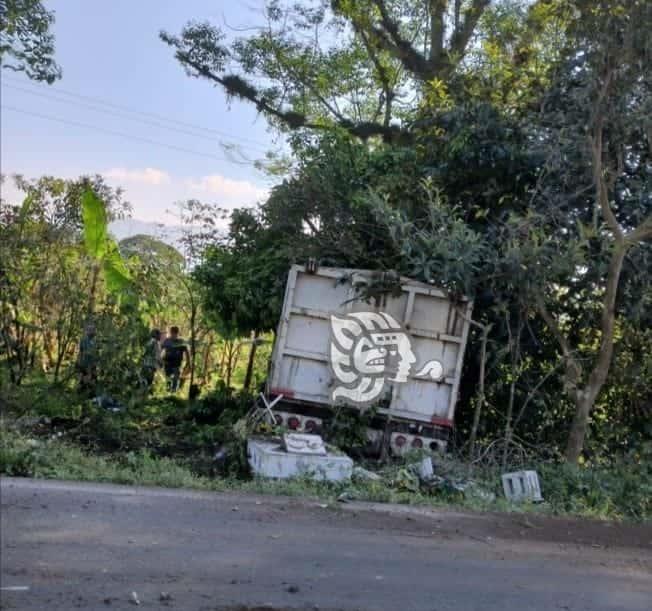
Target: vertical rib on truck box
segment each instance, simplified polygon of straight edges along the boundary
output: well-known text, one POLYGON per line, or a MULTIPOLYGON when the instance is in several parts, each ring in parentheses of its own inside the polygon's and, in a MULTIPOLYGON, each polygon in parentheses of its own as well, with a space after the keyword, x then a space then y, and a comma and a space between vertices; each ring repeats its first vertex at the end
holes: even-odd
MULTIPOLYGON (((410 447, 422 447, 433 439, 439 439, 438 447, 445 436, 440 429, 452 426, 473 302, 465 298, 453 302, 444 292, 429 285, 404 277, 400 278, 400 294, 384 294, 381 305, 371 305, 361 301, 353 286, 371 278, 372 271, 322 267, 312 273, 295 264, 289 272, 282 313, 273 352, 268 388, 269 394, 282 394, 296 409, 285 408, 289 412, 301 413, 301 407, 333 407, 332 390, 338 382, 333 370, 331 345, 332 337, 331 315, 351 319, 362 311, 379 313, 386 319, 400 324, 409 341, 413 365, 403 383, 387 383, 378 402, 380 415, 390 413, 395 422, 392 446, 395 452, 410 447), (420 371, 424 364, 438 361, 436 378, 420 371)), ((299 429, 307 419, 296 417, 289 425, 299 429)), ((377 333, 373 333, 371 338, 390 340, 377 333)), ((356 403, 348 401, 352 408, 361 408, 356 403)), ((382 351, 382 340, 378 344, 382 351)))

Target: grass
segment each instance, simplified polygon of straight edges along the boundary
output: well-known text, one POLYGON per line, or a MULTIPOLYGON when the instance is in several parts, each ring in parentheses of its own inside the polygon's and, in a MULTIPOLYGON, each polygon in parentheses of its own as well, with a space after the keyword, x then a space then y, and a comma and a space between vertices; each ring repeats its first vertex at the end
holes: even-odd
MULTIPOLYGON (((545 504, 509 504, 502 494, 499 468, 475 469, 472 476, 478 487, 462 493, 449 486, 427 491, 404 466, 419 457, 412 456, 383 468, 381 481, 355 481, 347 483, 319 483, 306 478, 277 481, 249 478, 243 442, 239 442, 236 429, 251 406, 252 397, 218 390, 193 403, 174 397, 156 396, 128 405, 122 412, 110 413, 82 400, 67 388, 33 383, 3 394, 3 420, 0 424, 0 473, 9 475, 222 491, 229 490, 312 498, 331 503, 344 493, 348 498, 365 501, 451 507, 483 511, 523 511, 604 519, 650 520, 652 516, 652 444, 643 445, 633 454, 614 460, 610 466, 587 468, 548 462, 528 465, 539 472, 545 504), (221 466, 212 459, 219 448, 230 450, 229 459, 221 466)), ((455 481, 467 479, 468 468, 464 462, 437 456, 435 472, 455 481)), ((347 421, 338 436, 327 438, 344 449, 355 436, 357 423, 347 421)))
MULTIPOLYGON (((212 491, 235 491, 311 498, 333 504, 342 493, 352 500, 434 506, 447 506, 475 510, 532 512, 609 519, 649 520, 652 516, 652 478, 644 479, 637 473, 579 470, 560 465, 543 466, 539 469, 547 502, 543 505, 511 504, 498 495, 493 499, 448 492, 435 494, 405 489, 388 471, 382 481, 336 483, 316 482, 307 478, 275 481, 262 479, 240 479, 233 477, 209 477, 195 473, 189 466, 178 460, 156 456, 147 450, 108 455, 98 455, 55 437, 44 439, 31 437, 3 424, 0 452, 0 473, 16 476, 183 488, 212 491)), ((495 479, 479 482, 484 489, 495 489, 499 483, 495 479)))

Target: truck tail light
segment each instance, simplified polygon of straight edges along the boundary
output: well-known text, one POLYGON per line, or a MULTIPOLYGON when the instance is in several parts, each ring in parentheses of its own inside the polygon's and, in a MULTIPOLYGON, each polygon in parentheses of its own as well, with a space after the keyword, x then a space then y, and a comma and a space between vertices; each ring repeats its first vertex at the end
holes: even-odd
POLYGON ((306 432, 311 432, 316 430, 317 429, 317 425, 315 421, 313 420, 307 420, 305 423, 304 427, 306 432))
POLYGON ((420 438, 416 437, 412 440, 411 446, 414 448, 422 448, 423 446, 423 442, 420 438))
POLYGON ((275 422, 277 426, 281 426, 283 423, 283 418, 280 414, 276 414, 274 417, 275 422))
POLYGON ((395 439, 395 443, 397 447, 401 447, 405 445, 407 441, 407 439, 402 435, 398 435, 395 439))
POLYGON ((300 426, 300 421, 297 417, 293 416, 289 418, 288 418, 287 422, 288 428, 292 429, 293 430, 297 430, 300 426))

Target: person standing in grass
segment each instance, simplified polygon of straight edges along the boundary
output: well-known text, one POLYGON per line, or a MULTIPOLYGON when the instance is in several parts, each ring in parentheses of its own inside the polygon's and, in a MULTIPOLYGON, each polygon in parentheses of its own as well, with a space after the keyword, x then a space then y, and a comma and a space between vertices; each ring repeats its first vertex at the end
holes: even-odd
POLYGON ((98 351, 96 336, 96 328, 94 324, 90 323, 86 325, 84 335, 80 341, 78 358, 76 363, 79 374, 79 389, 81 393, 90 396, 95 396, 97 381, 98 351))
POLYGON ((176 392, 179 388, 183 360, 185 354, 186 362, 189 365, 190 357, 186 343, 179 335, 179 328, 173 325, 170 329, 169 335, 162 344, 164 373, 167 381, 167 387, 170 392, 176 392))
POLYGON ((142 374, 143 380, 148 391, 151 390, 156 372, 162 365, 161 350, 161 332, 157 329, 153 329, 146 344, 143 359, 142 374))

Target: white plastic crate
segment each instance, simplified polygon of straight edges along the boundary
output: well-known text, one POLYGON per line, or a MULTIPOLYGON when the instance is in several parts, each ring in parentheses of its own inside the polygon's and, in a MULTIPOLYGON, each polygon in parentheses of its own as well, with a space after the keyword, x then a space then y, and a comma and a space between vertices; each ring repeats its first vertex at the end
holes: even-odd
POLYGON ((539 502, 543 501, 537 472, 528 470, 502 474, 502 481, 504 493, 507 499, 513 501, 526 501, 539 502))

